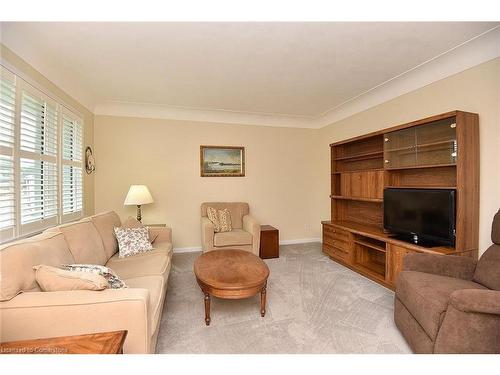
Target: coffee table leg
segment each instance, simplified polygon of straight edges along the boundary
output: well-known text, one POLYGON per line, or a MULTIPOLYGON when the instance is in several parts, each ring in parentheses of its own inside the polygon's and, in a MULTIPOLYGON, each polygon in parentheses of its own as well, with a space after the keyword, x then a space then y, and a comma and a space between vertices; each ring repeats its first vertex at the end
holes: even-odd
POLYGON ((207 293, 206 292, 204 297, 205 309, 205 322, 207 326, 210 325, 211 318, 210 317, 210 295, 207 293))
POLYGON ((260 310, 261 314, 261 317, 264 317, 266 312, 266 286, 264 286, 264 287, 261 291, 261 306, 260 310))

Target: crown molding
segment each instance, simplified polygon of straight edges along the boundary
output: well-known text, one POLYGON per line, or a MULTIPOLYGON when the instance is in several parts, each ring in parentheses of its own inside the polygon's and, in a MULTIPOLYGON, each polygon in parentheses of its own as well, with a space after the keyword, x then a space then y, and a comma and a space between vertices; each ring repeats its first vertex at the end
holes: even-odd
POLYGON ((229 124, 318 129, 326 126, 420 88, 496 58, 500 57, 500 25, 401 74, 315 117, 280 114, 237 112, 237 111, 199 109, 142 103, 110 101, 99 104, 94 108, 94 115, 102 115, 177 120, 203 122, 218 124, 229 124))
POLYGON ((309 128, 313 117, 262 113, 256 113, 240 112, 224 110, 213 110, 190 108, 144 103, 109 101, 97 105, 94 109, 94 115, 101 115, 161 119, 201 122, 233 124, 242 125, 249 125, 279 127, 309 128))

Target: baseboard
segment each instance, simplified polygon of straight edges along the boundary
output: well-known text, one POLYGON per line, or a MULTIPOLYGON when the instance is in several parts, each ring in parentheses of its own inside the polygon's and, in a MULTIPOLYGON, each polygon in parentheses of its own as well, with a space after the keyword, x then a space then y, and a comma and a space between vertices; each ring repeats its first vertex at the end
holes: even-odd
MULTIPOLYGON (((321 238, 306 238, 308 239, 304 239, 286 240, 280 241, 280 245, 284 245, 299 244, 304 243, 321 242, 321 238)), ((174 248, 173 251, 175 253, 182 253, 197 252, 201 252, 203 248, 199 247, 185 247, 183 248, 174 248)))
POLYGON ((202 250, 202 248, 200 247, 186 247, 182 248, 174 248, 173 251, 175 253, 182 253, 197 252, 201 252, 202 250))
POLYGON ((307 238, 305 239, 286 240, 284 240, 280 241, 280 245, 286 245, 297 244, 306 243, 321 242, 321 239, 319 238, 307 238))

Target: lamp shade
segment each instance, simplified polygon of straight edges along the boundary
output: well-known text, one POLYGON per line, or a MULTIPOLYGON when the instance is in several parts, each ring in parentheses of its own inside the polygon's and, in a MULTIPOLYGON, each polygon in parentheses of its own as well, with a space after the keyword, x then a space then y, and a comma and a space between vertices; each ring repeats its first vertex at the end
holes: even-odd
POLYGON ((124 205, 141 205, 146 204, 153 203, 153 198, 146 185, 131 185, 124 202, 124 205))

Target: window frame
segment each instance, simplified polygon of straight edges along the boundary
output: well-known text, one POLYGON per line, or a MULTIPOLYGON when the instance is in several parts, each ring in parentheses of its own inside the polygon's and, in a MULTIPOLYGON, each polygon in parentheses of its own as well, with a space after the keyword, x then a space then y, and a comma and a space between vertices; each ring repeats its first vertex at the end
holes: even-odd
MULTIPOLYGON (((12 151, 14 178, 14 227, 8 227, 0 230, 0 244, 37 234, 48 228, 82 218, 85 212, 84 154, 85 144, 85 125, 84 116, 45 88, 36 83, 29 77, 5 64, 0 59, 0 75, 14 83, 15 91, 14 141, 12 151), (56 167, 57 188, 56 199, 56 215, 49 218, 22 224, 21 219, 21 159, 42 160, 55 163, 56 167), (21 149, 21 116, 23 91, 40 98, 55 106, 57 115, 56 128, 56 156, 38 154, 21 149), (71 165, 77 168, 81 168, 81 192, 82 202, 80 211, 63 214, 63 165, 71 165), (81 125, 81 160, 77 161, 63 160, 63 116, 70 118, 74 121, 78 121, 81 125)), ((11 148, 1 146, 5 151, 11 148)), ((8 153, 2 151, 2 156, 8 153)))

